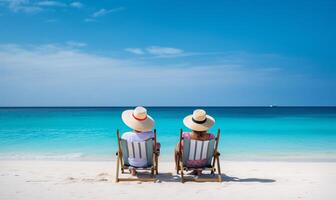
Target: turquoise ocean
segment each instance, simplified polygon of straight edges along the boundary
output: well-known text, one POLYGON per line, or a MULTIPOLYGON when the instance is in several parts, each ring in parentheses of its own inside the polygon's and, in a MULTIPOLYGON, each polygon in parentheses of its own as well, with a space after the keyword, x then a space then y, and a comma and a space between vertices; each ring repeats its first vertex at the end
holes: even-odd
MULTIPOLYGON (((257 160, 300 161, 336 161, 336 107, 203 107, 208 113, 216 119, 216 124, 210 131, 216 134, 218 128, 222 129, 219 148, 223 160, 257 160)), ((122 111, 130 108, 124 107, 46 107, 44 108, 0 108, 0 159, 75 160, 110 160, 115 159, 115 153, 117 149, 116 132, 118 128, 123 132, 129 130, 122 122, 120 118, 122 111)), ((158 139, 162 146, 161 153, 161 160, 172 160, 174 147, 179 138, 179 131, 182 127, 187 132, 187 128, 183 126, 182 120, 186 115, 191 114, 195 107, 147 107, 149 114, 155 119, 158 139)))

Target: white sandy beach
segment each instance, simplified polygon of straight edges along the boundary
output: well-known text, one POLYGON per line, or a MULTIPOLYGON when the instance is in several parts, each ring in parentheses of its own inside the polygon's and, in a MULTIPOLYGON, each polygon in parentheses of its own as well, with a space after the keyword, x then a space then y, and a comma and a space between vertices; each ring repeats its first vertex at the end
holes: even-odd
POLYGON ((222 163, 223 177, 224 181, 220 183, 200 183, 192 182, 180 183, 173 169, 173 163, 167 162, 160 162, 160 180, 156 183, 125 182, 119 183, 114 183, 115 169, 115 162, 111 161, 15 161, 7 161, 1 160, 0 165, 0 200, 24 199, 28 200, 33 199, 132 199, 140 200, 145 199, 159 199, 163 200, 184 199, 295 199, 336 199, 336 163, 330 162, 267 162, 226 161, 222 163))

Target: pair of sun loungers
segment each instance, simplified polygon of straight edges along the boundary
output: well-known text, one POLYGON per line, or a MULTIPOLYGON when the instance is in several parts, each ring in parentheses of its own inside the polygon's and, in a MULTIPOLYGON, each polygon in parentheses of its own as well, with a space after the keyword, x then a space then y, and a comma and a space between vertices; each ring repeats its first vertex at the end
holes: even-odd
MULTIPOLYGON (((159 153, 156 148, 156 130, 154 130, 154 139, 147 140, 142 142, 129 142, 121 138, 118 130, 117 132, 118 144, 116 175, 116 182, 123 181, 157 181, 156 176, 158 173, 158 161, 159 153), (119 173, 123 174, 128 169, 132 167, 141 170, 150 171, 151 177, 149 178, 119 178, 119 173), (147 165, 141 168, 131 166, 128 161, 128 158, 143 158, 147 160, 147 165)), ((214 178, 197 178, 191 179, 194 181, 204 182, 205 181, 212 181, 221 182, 221 175, 219 158, 220 154, 218 151, 218 144, 220 136, 220 132, 219 128, 216 138, 205 141, 195 140, 188 138, 183 138, 182 136, 183 130, 181 129, 180 135, 179 152, 181 152, 177 157, 176 169, 178 174, 180 174, 182 184, 186 181, 185 175, 184 173, 190 170, 203 170, 210 171, 210 174, 214 175, 214 178), (196 168, 188 165, 189 161, 205 160, 206 158, 206 163, 202 166, 196 168), (183 143, 183 149, 182 146, 182 141, 183 143)))

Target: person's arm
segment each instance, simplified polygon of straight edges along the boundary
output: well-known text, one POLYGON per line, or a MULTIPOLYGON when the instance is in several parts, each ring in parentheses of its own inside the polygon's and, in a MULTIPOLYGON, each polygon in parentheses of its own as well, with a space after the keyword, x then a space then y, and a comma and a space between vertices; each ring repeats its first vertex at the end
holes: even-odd
POLYGON ((211 133, 209 135, 209 140, 216 138, 215 137, 215 135, 211 133))
MULTIPOLYGON (((158 142, 156 142, 156 147, 155 148, 157 152, 161 152, 160 151, 161 144, 158 142)), ((152 132, 152 139, 154 139, 154 132, 152 132)))
POLYGON ((158 141, 156 144, 156 151, 160 152, 160 149, 161 145, 158 141))

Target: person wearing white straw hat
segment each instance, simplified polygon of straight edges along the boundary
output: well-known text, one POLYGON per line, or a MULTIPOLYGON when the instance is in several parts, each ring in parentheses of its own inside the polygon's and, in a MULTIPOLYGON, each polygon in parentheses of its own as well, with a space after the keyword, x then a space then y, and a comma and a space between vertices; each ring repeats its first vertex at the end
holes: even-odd
MULTIPOLYGON (((145 141, 149 139, 154 138, 154 134, 152 130, 154 126, 154 121, 152 117, 147 114, 147 110, 143 107, 139 106, 141 107, 137 107, 133 110, 127 110, 123 111, 122 116, 121 114, 122 120, 128 127, 132 129, 132 131, 126 132, 122 135, 122 138, 130 142, 140 142, 145 141)), ((131 165, 137 167, 142 167, 146 165, 147 161, 146 159, 136 158, 129 158, 128 160, 131 165)), ((136 175, 136 169, 131 169, 132 175, 136 175)))
MULTIPOLYGON (((188 128, 191 129, 191 132, 184 132, 182 136, 184 138, 189 138, 195 140, 199 140, 203 141, 210 140, 215 138, 214 134, 210 133, 208 133, 208 131, 215 123, 215 119, 209 115, 207 115, 205 110, 201 109, 197 109, 193 111, 193 114, 186 116, 183 121, 184 125, 188 128)), ((195 161, 190 161, 189 165, 194 167, 203 166, 206 161, 207 160, 193 160, 195 161)), ((179 153, 179 144, 177 144, 175 150, 175 159, 176 167, 178 167, 178 162, 177 158, 179 153)), ((191 173, 193 175, 199 175, 203 172, 200 170, 196 170, 191 173)), ((183 149, 183 142, 182 144, 181 143, 183 149)))

